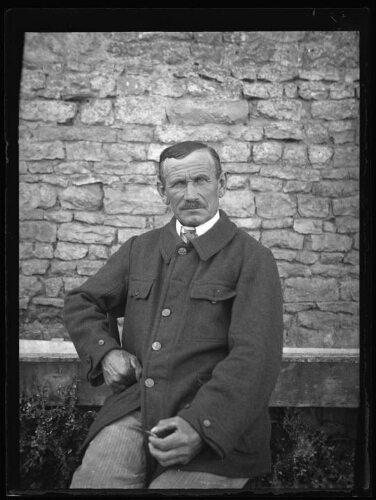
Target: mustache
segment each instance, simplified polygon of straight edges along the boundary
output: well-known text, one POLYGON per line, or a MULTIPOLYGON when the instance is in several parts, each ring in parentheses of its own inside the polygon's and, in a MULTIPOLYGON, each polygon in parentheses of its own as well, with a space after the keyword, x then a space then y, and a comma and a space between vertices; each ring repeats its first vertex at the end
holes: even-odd
POLYGON ((184 209, 194 209, 205 208, 205 205, 199 202, 193 201, 191 202, 185 202, 183 206, 181 207, 184 211, 184 209))

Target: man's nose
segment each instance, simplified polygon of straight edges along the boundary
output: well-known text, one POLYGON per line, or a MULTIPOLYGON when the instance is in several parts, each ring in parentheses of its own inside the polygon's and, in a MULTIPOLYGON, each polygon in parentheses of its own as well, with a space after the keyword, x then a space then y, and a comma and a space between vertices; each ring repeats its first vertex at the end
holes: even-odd
POLYGON ((185 196, 186 200, 192 201, 193 200, 197 200, 198 198, 196 189, 193 183, 192 182, 188 182, 187 184, 185 196))

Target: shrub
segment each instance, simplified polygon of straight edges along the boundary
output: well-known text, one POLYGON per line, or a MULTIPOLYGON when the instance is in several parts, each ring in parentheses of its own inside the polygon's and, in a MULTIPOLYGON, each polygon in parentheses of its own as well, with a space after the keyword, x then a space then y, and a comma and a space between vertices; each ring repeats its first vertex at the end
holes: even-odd
MULTIPOLYGON (((312 426, 303 420, 307 414, 305 409, 291 408, 280 408, 272 410, 272 437, 271 441, 272 459, 272 474, 251 481, 249 489, 267 488, 280 489, 286 488, 313 489, 349 489, 353 487, 354 451, 355 444, 353 439, 333 431, 333 426, 312 426)), ((20 490, 35 489, 67 489, 74 471, 81 461, 80 447, 84 440, 97 411, 85 409, 77 405, 77 386, 73 384, 62 392, 62 401, 55 406, 51 406, 46 395, 21 396, 20 413, 20 490)))
POLYGON ((97 412, 93 410, 86 410, 77 406, 77 386, 74 384, 61 391, 62 401, 55 406, 51 406, 46 395, 42 393, 34 396, 21 395, 20 408, 20 486, 21 490, 30 489, 68 489, 71 477, 81 459, 80 447, 97 412))

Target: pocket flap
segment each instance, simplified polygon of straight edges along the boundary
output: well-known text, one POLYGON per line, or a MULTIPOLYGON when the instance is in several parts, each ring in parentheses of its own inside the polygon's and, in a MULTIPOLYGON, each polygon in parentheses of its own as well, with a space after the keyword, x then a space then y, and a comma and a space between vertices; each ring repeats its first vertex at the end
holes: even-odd
POLYGON ((137 299, 146 299, 148 296, 154 281, 153 279, 145 278, 139 278, 135 279, 130 279, 129 293, 132 298, 137 299))
POLYGON ((191 290, 190 297, 196 299, 206 299, 215 302, 229 299, 235 296, 236 292, 235 287, 230 284, 222 283, 195 282, 193 285, 191 290))

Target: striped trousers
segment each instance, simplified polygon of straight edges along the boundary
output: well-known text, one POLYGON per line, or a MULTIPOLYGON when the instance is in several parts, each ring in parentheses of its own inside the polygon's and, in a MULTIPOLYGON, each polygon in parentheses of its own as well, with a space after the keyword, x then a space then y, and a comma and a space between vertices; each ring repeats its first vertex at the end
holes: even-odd
MULTIPOLYGON (((74 473, 70 488, 75 489, 87 488, 96 489, 141 489, 146 488, 146 459, 143 447, 143 436, 140 411, 136 410, 125 417, 102 429, 89 445, 84 456, 82 463, 74 473)), ((242 488, 249 478, 229 478, 208 473, 173 470, 169 470, 160 475, 149 485, 149 489, 235 489, 242 488)))

